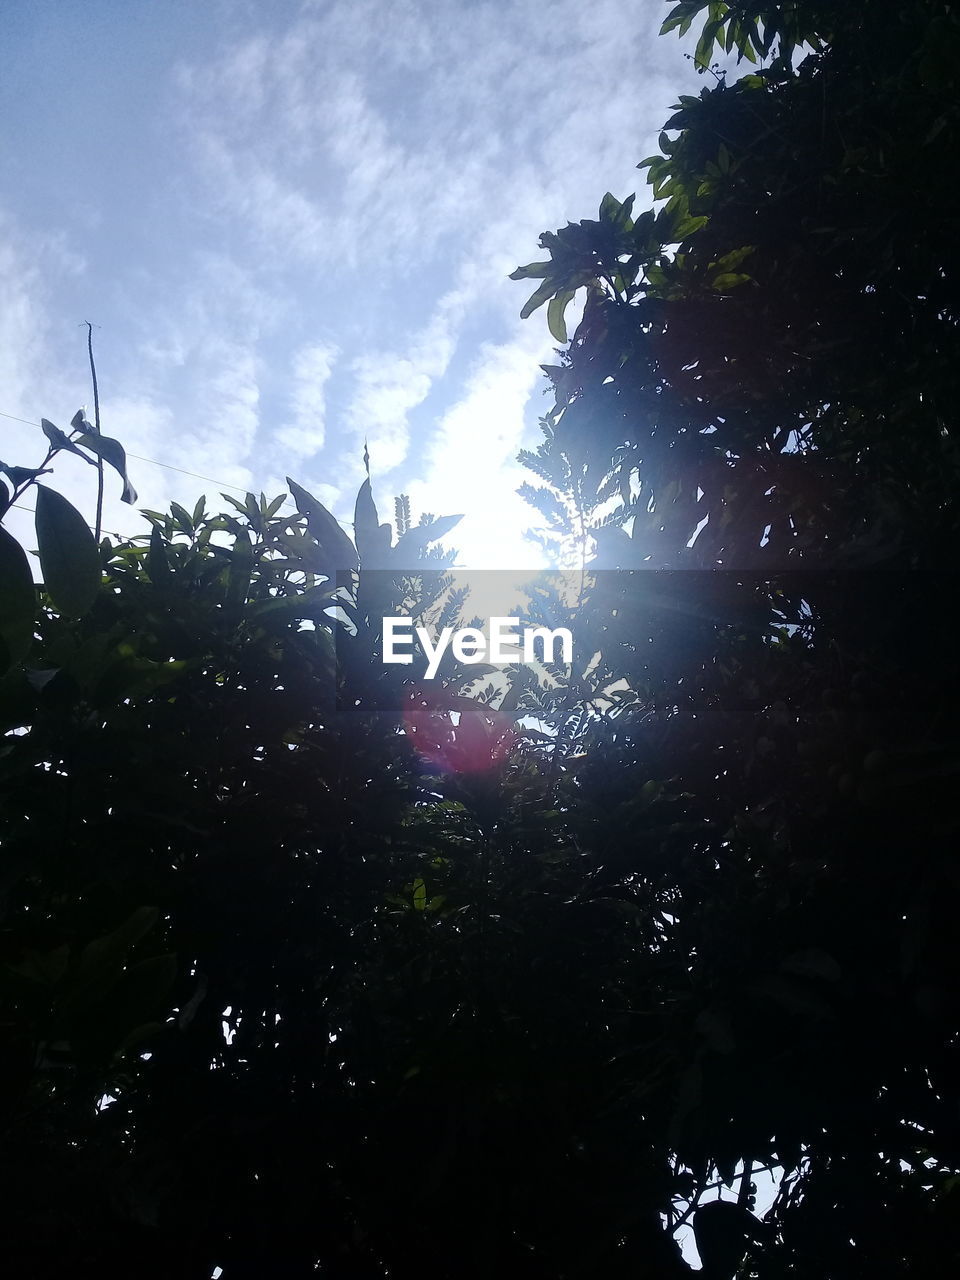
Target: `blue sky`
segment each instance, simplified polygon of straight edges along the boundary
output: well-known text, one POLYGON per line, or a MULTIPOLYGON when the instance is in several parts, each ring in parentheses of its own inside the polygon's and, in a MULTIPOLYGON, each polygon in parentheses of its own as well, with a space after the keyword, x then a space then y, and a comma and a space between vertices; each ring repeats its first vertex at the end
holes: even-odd
MULTIPOLYGON (((190 506, 202 491, 214 507, 224 486, 280 493, 287 473, 314 492, 350 527, 366 438, 382 519, 391 514, 393 494, 408 492, 416 511, 467 513, 450 541, 470 567, 537 566, 541 555, 522 535, 538 518, 514 492, 526 475, 514 460, 519 448, 538 441, 537 420, 547 406, 539 364, 552 358, 544 314, 518 319, 530 286, 505 278, 516 265, 537 258, 539 232, 595 214, 605 190, 649 204, 649 189, 635 164, 656 149, 656 136, 678 94, 702 87, 676 38, 655 35, 667 5, 624 0, 496 0, 492 4, 445 0, 209 0, 7 0, 0 18, 0 293, 0 412, 65 426, 80 404, 92 407, 83 322, 93 320, 104 430, 136 454, 213 478, 212 484, 133 459, 130 470, 142 506, 162 509, 173 499, 190 506)), ((40 431, 2 417, 0 458, 34 466, 44 452, 40 431)), ((56 483, 93 521, 91 470, 73 459, 58 463, 56 483)), ((109 483, 104 527, 131 535, 148 526, 109 483)), ((11 512, 7 525, 32 547, 29 516, 11 512)))

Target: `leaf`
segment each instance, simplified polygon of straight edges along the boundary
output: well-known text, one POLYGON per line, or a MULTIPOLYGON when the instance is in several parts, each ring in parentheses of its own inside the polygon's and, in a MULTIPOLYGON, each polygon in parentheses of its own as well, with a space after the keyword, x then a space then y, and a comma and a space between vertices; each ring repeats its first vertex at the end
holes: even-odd
POLYGON ((607 191, 601 203, 599 213, 600 220, 612 222, 617 229, 628 234, 633 228, 632 211, 635 198, 635 193, 622 202, 607 191))
POLYGON ((57 491, 38 485, 35 516, 39 555, 44 586, 59 612, 76 617, 84 616, 89 610, 99 590, 101 579, 99 552, 95 538, 79 511, 57 491))
POLYGON ((20 545, 7 531, 0 527, 0 674, 26 656, 32 644, 36 609, 36 591, 26 554, 20 545))
POLYGON ((757 1221, 746 1209, 731 1201, 717 1200, 701 1205, 693 1216, 694 1235, 704 1274, 720 1280, 732 1280, 747 1248, 748 1241, 755 1235, 757 1221))
POLYGON ((418 876, 413 883, 413 901, 414 909, 418 911, 423 911, 427 903, 427 896, 425 883, 423 879, 418 876))
POLYGON ((357 569, 359 562, 357 551, 353 543, 332 514, 315 498, 287 476, 287 484, 299 512, 307 516, 307 528, 328 560, 332 569, 357 569))
POLYGON ((9 477, 15 487, 22 485, 28 481, 35 480, 38 476, 51 473, 51 468, 28 468, 13 466, 0 462, 0 471, 9 477))
POLYGON ((325 612, 336 600, 337 587, 330 585, 310 587, 291 596, 283 596, 259 601, 250 606, 248 615, 251 621, 258 621, 269 619, 283 623, 306 619, 311 619, 328 623, 332 621, 325 612))
POLYGON ((552 260, 532 263, 515 269, 507 278, 516 281, 529 278, 538 279, 543 279, 548 276, 554 265, 552 260))
POLYGON ((76 443, 81 444, 102 458, 116 470, 123 480, 123 491, 121 497, 125 503, 132 504, 137 501, 137 494, 129 480, 126 469, 126 456, 123 447, 116 439, 85 432, 77 438, 76 443))
POLYGON ((25 670, 26 680, 34 690, 39 693, 45 688, 47 684, 59 674, 60 667, 54 667, 50 668, 25 670))
POLYGON ((41 427, 50 444, 56 449, 70 452, 79 456, 90 465, 96 466, 96 462, 78 448, 66 435, 63 431, 45 418, 41 418, 41 427))
POLYGON ((546 302, 557 292, 556 277, 550 277, 530 297, 521 309, 520 318, 525 319, 546 302))
POLYGON ((704 27, 696 48, 694 59, 697 68, 707 69, 712 54, 717 35, 723 25, 723 19, 716 19, 706 23, 704 27))
POLYGON ((242 530, 235 538, 227 579, 226 604, 234 608, 242 607, 246 599, 252 575, 254 558, 252 542, 246 530, 242 530))
POLYGON ((575 295, 575 291, 567 289, 557 294, 549 303, 547 314, 548 327, 551 334, 560 344, 566 344, 568 340, 567 330, 564 317, 565 310, 575 295))
POLYGON ((372 494, 369 477, 362 484, 356 500, 354 525, 356 542, 361 564, 366 568, 383 568, 390 551, 391 530, 389 525, 380 525, 377 509, 372 494))
POLYGON ((177 503, 172 501, 170 505, 171 513, 185 533, 192 537, 194 533, 194 525, 191 517, 184 507, 177 503))
POLYGON ((440 517, 430 523, 407 530, 399 539, 392 552, 391 558, 395 563, 399 563, 407 556, 411 565, 417 562, 422 551, 430 544, 438 541, 456 526, 463 517, 461 514, 440 517))
POLYGON ((725 272, 716 276, 712 281, 712 288, 717 291, 724 292, 732 290, 740 285, 751 281, 752 277, 748 274, 731 272, 725 272))
POLYGON ((151 582, 156 586, 166 585, 170 580, 171 572, 164 541, 159 526, 154 524, 151 531, 147 561, 147 569, 151 582))

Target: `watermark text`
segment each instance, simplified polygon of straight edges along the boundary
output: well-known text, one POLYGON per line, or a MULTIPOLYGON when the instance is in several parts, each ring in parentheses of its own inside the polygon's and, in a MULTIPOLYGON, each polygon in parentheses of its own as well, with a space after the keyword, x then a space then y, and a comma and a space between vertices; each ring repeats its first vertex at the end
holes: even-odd
POLYGON ((573 639, 569 628, 521 627, 519 617, 491 617, 487 629, 442 627, 434 642, 427 628, 414 625, 411 617, 384 617, 382 627, 383 661, 389 664, 411 664, 413 660, 413 647, 416 640, 427 659, 425 679, 434 679, 448 647, 456 661, 468 665, 485 662, 508 665, 538 661, 537 643, 541 644, 539 658, 546 663, 556 663, 558 641, 560 649, 560 663, 572 664, 573 639))

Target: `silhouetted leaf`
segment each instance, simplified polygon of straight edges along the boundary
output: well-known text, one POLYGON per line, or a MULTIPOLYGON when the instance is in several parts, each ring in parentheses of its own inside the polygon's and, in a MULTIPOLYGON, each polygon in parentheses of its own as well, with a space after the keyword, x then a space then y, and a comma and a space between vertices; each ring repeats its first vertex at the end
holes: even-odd
POLYGON ((377 509, 372 494, 370 479, 365 479, 358 493, 355 508, 355 519, 354 523, 356 543, 362 567, 377 569, 385 567, 390 552, 391 534, 390 525, 380 525, 377 509))
POLYGON ((59 611, 72 616, 82 616, 88 612, 99 590, 101 575, 99 552, 95 538, 81 514, 69 501, 56 491, 43 486, 38 486, 35 515, 39 554, 44 586, 59 611))
POLYGON ((440 540, 459 523, 463 516, 459 514, 440 517, 426 525, 421 525, 407 530, 399 539, 391 554, 391 561, 398 566, 411 566, 417 563, 423 550, 429 545, 440 540))
POLYGON ((81 457, 85 462, 96 467, 96 461, 83 452, 68 438, 64 432, 46 419, 41 417, 41 427, 46 437, 54 448, 67 451, 81 457))
POLYGON ((252 543, 246 530, 242 530, 234 540, 227 580, 226 599, 227 605, 237 608, 244 604, 250 583, 254 560, 252 543))
POLYGON ((127 476, 125 451, 117 440, 93 433, 85 432, 78 437, 76 442, 100 456, 116 470, 123 480, 122 501, 131 505, 137 501, 137 494, 127 476))
POLYGON ((26 554, 15 539, 0 526, 0 674, 22 659, 31 647, 36 609, 36 592, 26 554))
POLYGON ((30 480, 35 480, 39 475, 50 474, 51 468, 28 468, 16 466, 10 466, 0 461, 0 471, 8 476, 16 489, 30 480))
POLYGON ((333 571, 357 569, 359 561, 356 548, 335 518, 316 498, 287 476, 287 484, 299 512, 307 516, 307 528, 318 544, 333 571))
POLYGON ((150 578, 156 587, 168 584, 171 576, 171 572, 164 540, 158 525, 154 524, 151 530, 147 562, 147 567, 150 578))

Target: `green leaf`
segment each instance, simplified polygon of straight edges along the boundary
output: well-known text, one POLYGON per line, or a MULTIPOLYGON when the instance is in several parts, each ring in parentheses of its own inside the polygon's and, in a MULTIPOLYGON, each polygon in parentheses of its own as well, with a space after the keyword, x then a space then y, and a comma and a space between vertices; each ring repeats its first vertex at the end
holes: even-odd
POLYGON ((76 443, 81 444, 99 456, 116 470, 123 480, 123 491, 121 497, 125 503, 132 504, 137 501, 137 494, 129 480, 126 468, 126 457, 123 447, 116 439, 85 432, 77 438, 76 443))
POLYGON ((423 911, 427 903, 427 895, 425 883, 423 879, 419 877, 413 881, 413 901, 414 909, 418 911, 423 911))
POLYGON ((334 517, 321 503, 303 488, 287 477, 287 484, 299 512, 307 516, 307 528, 318 544, 332 570, 358 568, 359 560, 355 546, 334 517))
POLYGON ((723 25, 723 18, 706 22, 696 48, 694 59, 696 65, 700 68, 708 67, 718 33, 723 25))
POLYGON ((568 338, 564 315, 566 308, 575 295, 575 291, 567 289, 557 294, 551 301, 548 307, 547 316, 548 327, 552 336, 562 344, 567 344, 568 338))
POLYGON ((0 674, 25 657, 32 644, 36 609, 36 591, 26 554, 18 543, 7 531, 0 527, 0 674))
POLYGON ((101 571, 98 547, 95 538, 79 511, 57 491, 38 485, 35 516, 39 555, 44 585, 59 612, 72 616, 83 616, 89 611, 100 587, 101 571))
POLYGON ((515 269, 507 278, 516 281, 529 278, 538 279, 543 279, 548 276, 554 265, 552 260, 532 263, 515 269))
POLYGON ((544 282, 526 302, 520 312, 520 319, 526 319, 557 292, 556 277, 552 277, 544 282))
POLYGON ((711 283, 714 290, 722 292, 730 291, 740 285, 751 281, 752 277, 746 273, 724 272, 714 277, 711 283))

